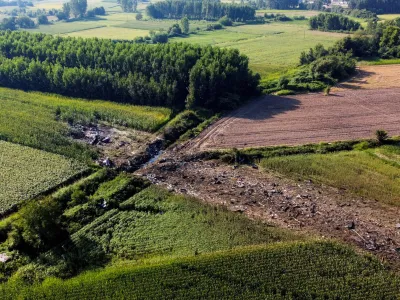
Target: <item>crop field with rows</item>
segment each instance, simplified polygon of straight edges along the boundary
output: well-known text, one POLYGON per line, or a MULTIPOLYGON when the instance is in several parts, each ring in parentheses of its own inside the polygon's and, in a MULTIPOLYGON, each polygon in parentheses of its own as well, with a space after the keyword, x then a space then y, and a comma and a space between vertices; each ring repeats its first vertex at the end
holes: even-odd
POLYGON ((88 272, 70 280, 63 281, 49 277, 42 285, 24 288, 15 285, 1 286, 2 299, 20 298, 29 299, 92 299, 96 298, 109 299, 135 298, 142 299, 265 299, 394 299, 399 296, 399 279, 386 271, 379 261, 369 256, 360 256, 347 247, 330 242, 309 242, 305 243, 283 243, 267 246, 256 246, 182 259, 165 261, 161 263, 139 266, 132 266, 127 263, 97 271, 88 272))
POLYGON ((126 105, 102 101, 90 101, 37 93, 29 93, 18 90, 0 88, 0 140, 8 141, 84 160, 90 158, 93 154, 87 146, 73 142, 69 136, 71 132, 66 122, 86 124, 101 121, 145 131, 154 132, 170 119, 171 110, 166 108, 160 108, 126 105))
MULTIPOLYGON (((228 212, 224 209, 208 207, 197 202, 193 199, 172 194, 163 189, 152 186, 121 203, 118 209, 112 209, 73 235, 71 239, 77 243, 85 238, 92 244, 108 250, 106 254, 125 259, 130 259, 163 255, 191 255, 232 248, 237 246, 273 242, 297 238, 282 230, 266 227, 261 224, 254 223, 241 216, 228 212)), ((83 248, 89 249, 89 244, 83 248)))
POLYGON ((87 170, 87 166, 83 164, 62 156, 2 141, 0 141, 0 212, 4 212, 12 206, 20 202, 34 197, 41 193, 50 189, 87 170))

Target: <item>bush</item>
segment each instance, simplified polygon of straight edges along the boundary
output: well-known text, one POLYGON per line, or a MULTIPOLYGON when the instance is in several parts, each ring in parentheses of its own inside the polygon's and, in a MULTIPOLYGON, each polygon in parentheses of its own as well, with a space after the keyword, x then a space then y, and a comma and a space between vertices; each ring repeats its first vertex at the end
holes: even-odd
POLYGON ((178 36, 182 35, 182 31, 180 26, 178 25, 180 24, 173 24, 168 30, 168 36, 171 37, 178 36))
POLYGON ((292 16, 293 20, 306 20, 306 17, 304 16, 293 16, 293 18, 292 16))
POLYGON ((136 20, 142 20, 143 18, 143 14, 141 13, 137 13, 135 17, 136 20))
POLYGON ((40 15, 38 18, 38 24, 42 25, 49 24, 49 23, 48 19, 46 15, 40 15))
POLYGON ((63 12, 58 12, 56 15, 56 16, 59 21, 63 20, 67 20, 68 18, 67 14, 66 14, 63 12))
POLYGON ((327 85, 329 86, 326 86, 324 90, 324 94, 325 96, 329 96, 330 94, 331 86, 327 85))
POLYGON ((208 24, 206 30, 209 31, 218 30, 223 29, 223 26, 221 24, 217 23, 215 24, 208 24))
POLYGON ((378 130, 375 132, 376 140, 377 140, 379 144, 384 144, 387 140, 389 138, 388 133, 384 130, 378 130))
POLYGON ((361 28, 361 24, 342 15, 330 13, 322 13, 318 15, 310 18, 309 23, 311 29, 325 31, 355 31, 361 28))
POLYGON ((159 44, 164 44, 168 42, 168 34, 165 32, 152 32, 151 30, 150 35, 152 43, 156 44, 161 43, 159 44))
POLYGON ((97 15, 105 15, 106 13, 105 9, 102 5, 101 7, 95 7, 93 10, 96 16, 97 15))
POLYGON ((60 204, 50 197, 45 199, 31 202, 21 209, 20 213, 21 219, 13 225, 11 236, 13 237, 13 241, 10 245, 12 249, 16 249, 28 253, 46 251, 66 238, 67 234, 65 230, 63 230, 60 224, 60 217, 62 213, 62 208, 60 204))
POLYGON ((30 18, 26 16, 21 16, 23 17, 18 17, 16 20, 16 25, 17 25, 21 28, 34 28, 35 26, 35 25, 34 21, 30 18))
POLYGON ((219 23, 224 26, 232 26, 233 24, 232 20, 226 16, 223 17, 219 19, 219 23))

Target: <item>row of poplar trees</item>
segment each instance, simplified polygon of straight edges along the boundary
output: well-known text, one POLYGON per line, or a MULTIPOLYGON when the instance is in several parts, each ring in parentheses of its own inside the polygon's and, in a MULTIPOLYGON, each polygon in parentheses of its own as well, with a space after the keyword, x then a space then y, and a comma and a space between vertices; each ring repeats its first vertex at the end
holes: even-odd
POLYGON ((20 31, 0 31, 0 86, 51 92, 77 97, 124 102, 140 105, 165 106, 180 109, 184 107, 203 107, 215 110, 223 109, 246 96, 253 94, 257 87, 259 76, 252 74, 248 67, 248 58, 235 50, 224 49, 179 43, 149 45, 100 39, 65 38, 42 34, 36 34, 20 31))
POLYGON ((239 5, 223 3, 216 1, 207 1, 191 0, 187 1, 179 0, 173 0, 171 1, 161 1, 147 6, 147 13, 151 18, 161 19, 165 18, 170 19, 179 19, 185 16, 190 19, 205 20, 217 20, 224 16, 226 16, 234 21, 245 21, 255 19, 255 9, 246 5, 239 5))

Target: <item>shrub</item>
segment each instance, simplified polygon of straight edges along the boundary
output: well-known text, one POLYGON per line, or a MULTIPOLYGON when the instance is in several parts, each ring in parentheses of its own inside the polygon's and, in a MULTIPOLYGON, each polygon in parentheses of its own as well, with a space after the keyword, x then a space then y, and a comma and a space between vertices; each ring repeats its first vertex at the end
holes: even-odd
POLYGON ((168 30, 168 36, 171 37, 182 35, 182 31, 180 26, 178 25, 180 24, 173 24, 168 30))
POLYGON ((331 86, 327 85, 329 86, 326 86, 324 90, 324 94, 325 96, 329 96, 331 88, 331 86))
POLYGON ((208 24, 206 30, 209 31, 218 30, 223 29, 223 26, 221 24, 217 23, 215 24, 208 24))
POLYGON ((16 24, 21 28, 34 28, 35 26, 35 24, 33 20, 26 16, 21 16, 23 17, 18 17, 16 20, 16 24))
POLYGON ((306 20, 306 17, 304 16, 293 16, 293 18, 292 16, 293 20, 306 20))
POLYGON ((361 28, 361 24, 342 15, 330 13, 322 13, 318 15, 310 18, 309 23, 311 29, 325 31, 355 31, 361 28))
POLYGON ((143 14, 141 13, 137 13, 135 17, 136 20, 142 20, 143 18, 143 14))
POLYGON ((56 16, 59 21, 63 20, 67 20, 68 18, 67 14, 66 14, 63 12, 58 12, 56 15, 56 16))
POLYGON ((38 18, 38 24, 42 25, 49 24, 49 23, 48 19, 46 15, 40 15, 38 18))
POLYGON ((387 140, 389 138, 388 133, 384 130, 378 130, 375 132, 376 140, 377 140, 379 144, 384 144, 387 140))
POLYGON ((232 26, 233 24, 232 20, 226 16, 223 17, 219 19, 219 23, 224 26, 232 26))

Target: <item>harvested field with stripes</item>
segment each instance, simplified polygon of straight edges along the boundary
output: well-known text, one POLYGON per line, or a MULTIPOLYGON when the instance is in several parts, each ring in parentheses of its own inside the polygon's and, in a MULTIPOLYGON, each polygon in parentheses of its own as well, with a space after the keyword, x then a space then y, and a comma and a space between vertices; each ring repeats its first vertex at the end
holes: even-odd
POLYGON ((321 93, 307 94, 281 97, 269 95, 264 96, 222 118, 192 142, 190 146, 191 150, 202 150, 285 145, 298 145, 302 144, 366 138, 371 138, 376 130, 383 129, 393 136, 400 135, 400 65, 390 65, 388 66, 365 66, 358 70, 359 74, 349 81, 340 84, 332 90, 329 96, 325 96, 321 93))

